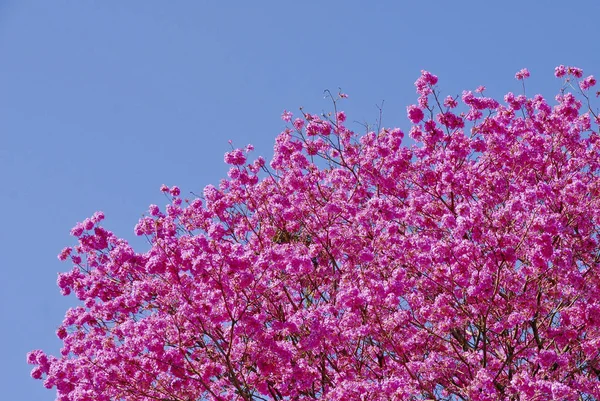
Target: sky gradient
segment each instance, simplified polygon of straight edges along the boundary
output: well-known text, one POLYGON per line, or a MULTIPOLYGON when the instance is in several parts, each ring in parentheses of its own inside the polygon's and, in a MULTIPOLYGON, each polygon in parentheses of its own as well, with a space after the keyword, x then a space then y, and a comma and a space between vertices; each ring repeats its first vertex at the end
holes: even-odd
POLYGON ((509 91, 523 91, 513 74, 525 66, 532 72, 526 83, 526 93, 553 96, 561 85, 552 75, 556 64, 581 66, 586 74, 600 76, 599 1, 588 0, 569 3, 557 1, 385 1, 223 2, 193 1, 57 1, 0 0, 0 210, 4 210, 0 230, 3 288, 0 292, 0 342, 6 346, 0 366, 1 399, 15 401, 52 401, 56 395, 31 378, 24 354, 36 347, 57 354, 61 345, 54 333, 68 307, 76 304, 74 297, 62 297, 56 285, 57 272, 71 269, 55 257, 62 248, 75 243, 69 232, 73 225, 101 209, 106 215, 105 226, 143 251, 146 244, 132 234, 134 225, 150 203, 167 204, 159 190, 160 184, 179 185, 183 193, 200 193, 206 184, 217 184, 227 173, 222 154, 233 146, 255 145, 254 156, 271 157, 274 138, 285 126, 279 117, 284 109, 297 113, 300 106, 313 114, 331 110, 331 102, 323 97, 324 90, 342 90, 350 96, 339 106, 347 112, 350 127, 361 132, 363 123, 374 125, 379 117, 378 105, 383 104, 383 125, 409 129, 406 106, 417 101, 413 84, 423 68, 439 76, 439 86, 445 96, 486 85, 486 95, 499 98, 509 91))

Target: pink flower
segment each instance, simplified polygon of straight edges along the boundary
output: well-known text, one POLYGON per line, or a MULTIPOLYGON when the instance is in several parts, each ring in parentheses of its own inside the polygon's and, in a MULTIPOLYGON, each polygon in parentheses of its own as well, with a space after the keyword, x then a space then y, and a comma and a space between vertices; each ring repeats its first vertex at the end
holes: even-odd
POLYGON ((438 80, 438 76, 434 75, 427 71, 423 70, 421 71, 422 77, 427 84, 432 86, 437 84, 438 80))
POLYGON ((583 74, 583 70, 577 67, 567 67, 567 74, 571 75, 577 78, 581 78, 583 74))
POLYGON ((299 118, 296 118, 293 123, 295 129, 299 131, 302 130, 303 127, 305 123, 305 121, 299 118))
POLYGON ((484 86, 480 86, 474 91, 477 93, 483 93, 485 91, 486 87, 484 86))
POLYGON ((39 367, 35 367, 37 368, 32 369, 31 373, 31 377, 35 379, 41 379, 43 375, 42 369, 39 367))
POLYGON ((444 101, 443 103, 445 107, 452 108, 458 107, 457 106, 458 104, 456 100, 451 96, 447 96, 444 101))
POLYGON ((246 161, 246 157, 242 151, 241 149, 236 149, 234 150, 226 153, 224 157, 225 164, 226 163, 232 165, 243 165, 246 161))
POLYGON ((556 67, 555 68, 555 75, 557 78, 561 78, 565 76, 567 72, 566 68, 564 65, 560 65, 556 67))
POLYGON ((38 363, 39 358, 42 354, 43 356, 43 351, 39 350, 35 350, 28 353, 27 352, 26 360, 28 364, 34 364, 38 363))
POLYGON ((87 230, 91 230, 94 226, 94 222, 90 219, 85 219, 83 223, 84 229, 87 230))
POLYGON ((294 114, 286 110, 285 109, 281 116, 282 120, 286 122, 290 122, 292 119, 293 115, 294 114))
POLYGON ((439 122, 443 125, 447 127, 452 130, 458 128, 464 128, 464 123, 463 119, 456 115, 451 112, 441 113, 437 116, 439 122))
POLYGON ((72 248, 70 247, 65 247, 58 256, 58 259, 62 261, 66 260, 70 255, 72 251, 72 248))
POLYGON ((515 78, 519 80, 523 80, 531 76, 527 68, 523 68, 515 74, 515 78))
POLYGON ((412 105, 407 107, 407 112, 409 120, 413 123, 416 124, 423 120, 424 116, 424 115, 423 111, 416 105, 412 105))
POLYGON ((580 88, 583 90, 587 90, 592 87, 596 85, 596 80, 593 75, 591 75, 589 76, 579 83, 580 88))
POLYGON ((421 70, 421 75, 415 82, 415 86, 417 89, 417 93, 423 96, 426 96, 432 93, 431 87, 435 85, 438 81, 438 77, 425 70, 421 70))
POLYGON ((175 186, 172 186, 169 190, 170 194, 173 196, 178 196, 180 195, 180 191, 179 187, 175 186))
POLYGON ((103 220, 104 220, 105 216, 103 212, 101 211, 96 211, 91 218, 91 221, 96 224, 103 220))
POLYGON ((57 337, 61 340, 66 338, 68 334, 67 330, 62 326, 58 328, 56 332, 57 337))
POLYGON ((84 230, 82 223, 77 223, 72 229, 70 233, 73 236, 77 237, 81 236, 84 230))
POLYGON ((149 209, 150 215, 154 216, 158 216, 160 214, 160 210, 158 206, 154 204, 151 204, 149 207, 149 209))

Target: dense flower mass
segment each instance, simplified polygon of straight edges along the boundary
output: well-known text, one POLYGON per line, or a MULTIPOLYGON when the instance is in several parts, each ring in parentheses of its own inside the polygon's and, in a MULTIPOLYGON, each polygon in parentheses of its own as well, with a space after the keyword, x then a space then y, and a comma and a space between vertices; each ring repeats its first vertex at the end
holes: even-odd
MULTIPOLYGON (((134 231, 150 240, 151 250, 138 254, 122 239, 100 226, 104 216, 100 212, 71 230, 79 244, 63 249, 58 258, 74 262, 73 270, 59 275, 58 284, 64 295, 74 293, 82 304, 68 311, 57 333, 64 346, 56 358, 36 349, 28 355, 33 377, 56 389, 60 401, 241 400, 473 400, 600 400, 600 134, 586 89, 596 84, 592 76, 583 80, 580 68, 559 66, 554 73, 565 82, 553 105, 540 96, 506 95, 503 103, 482 96, 483 88, 464 92, 462 97, 440 97, 437 77, 425 70, 415 84, 420 99, 408 109, 411 143, 398 128, 357 135, 345 126, 346 115, 336 110, 342 94, 334 100, 335 113, 320 115, 283 113, 282 118, 291 125, 277 137, 270 166, 261 158, 247 162, 248 147, 226 153, 230 176, 217 187, 208 185, 199 199, 183 199, 179 187, 161 187, 171 202, 165 207, 151 206, 134 231)), ((531 74, 524 68, 515 77, 521 81, 531 74)))

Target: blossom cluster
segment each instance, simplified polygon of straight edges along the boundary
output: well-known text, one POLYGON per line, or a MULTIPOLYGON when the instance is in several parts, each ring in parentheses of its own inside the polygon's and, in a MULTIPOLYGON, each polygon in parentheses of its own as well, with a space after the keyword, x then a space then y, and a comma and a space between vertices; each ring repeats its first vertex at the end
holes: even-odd
MULTIPOLYGON (((600 400, 600 134, 587 91, 596 81, 577 68, 560 66, 554 72, 565 84, 552 105, 542 97, 507 94, 502 102, 483 96, 484 86, 455 97, 440 97, 438 77, 424 70, 416 83, 418 102, 408 107, 410 143, 398 127, 358 135, 345 126, 346 116, 336 106, 346 95, 333 99, 336 112, 324 115, 282 113, 288 126, 276 139, 270 165, 262 158, 247 160, 251 147, 229 151, 224 158, 231 170, 218 187, 208 185, 198 199, 185 199, 178 187, 160 187, 170 201, 164 208, 153 204, 135 227, 135 234, 148 238, 150 250, 140 253, 101 225, 104 215, 100 212, 72 228, 78 244, 64 249, 58 259, 72 262, 73 269, 59 275, 58 284, 63 294, 74 294, 82 303, 68 311, 56 334, 64 344, 58 357, 36 350, 28 355, 33 377, 56 389, 58 401, 243 400, 473 400, 600 400)), ((525 68, 515 75, 521 81, 531 76, 525 68)))

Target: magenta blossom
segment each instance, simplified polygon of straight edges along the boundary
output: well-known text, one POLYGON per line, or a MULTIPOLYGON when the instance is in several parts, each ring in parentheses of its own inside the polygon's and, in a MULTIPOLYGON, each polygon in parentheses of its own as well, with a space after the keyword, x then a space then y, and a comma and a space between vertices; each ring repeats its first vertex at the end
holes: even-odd
POLYGON ((530 74, 527 68, 523 68, 515 74, 515 78, 519 80, 523 80, 530 77, 530 74))
POLYGON ((407 111, 408 117, 413 124, 416 124, 423 120, 424 116, 424 115, 423 111, 419 107, 415 105, 412 105, 407 107, 407 111))
MULTIPOLYGON (((36 349, 27 355, 33 378, 42 380, 63 401, 200 401, 347 401, 433 400, 437 401, 600 400, 600 140, 598 117, 586 91, 596 83, 592 76, 581 80, 581 69, 561 66, 554 73, 566 83, 554 99, 509 93, 501 101, 465 91, 459 98, 440 96, 436 76, 424 71, 417 81, 418 101, 407 108, 410 125, 407 139, 401 129, 384 127, 358 134, 342 124, 352 120, 339 110, 336 97, 332 113, 282 116, 289 125, 275 138, 273 159, 247 160, 251 148, 233 149, 223 157, 230 170, 218 186, 208 184, 197 199, 183 200, 179 187, 160 186, 168 201, 165 206, 151 205, 134 229, 148 241, 148 248, 137 252, 128 242, 102 227, 103 213, 97 213, 72 228, 75 243, 58 254, 71 269, 57 276, 59 291, 78 298, 55 332, 63 347, 55 357, 36 349)), ((523 68, 516 78, 526 79, 530 74, 523 68)))

